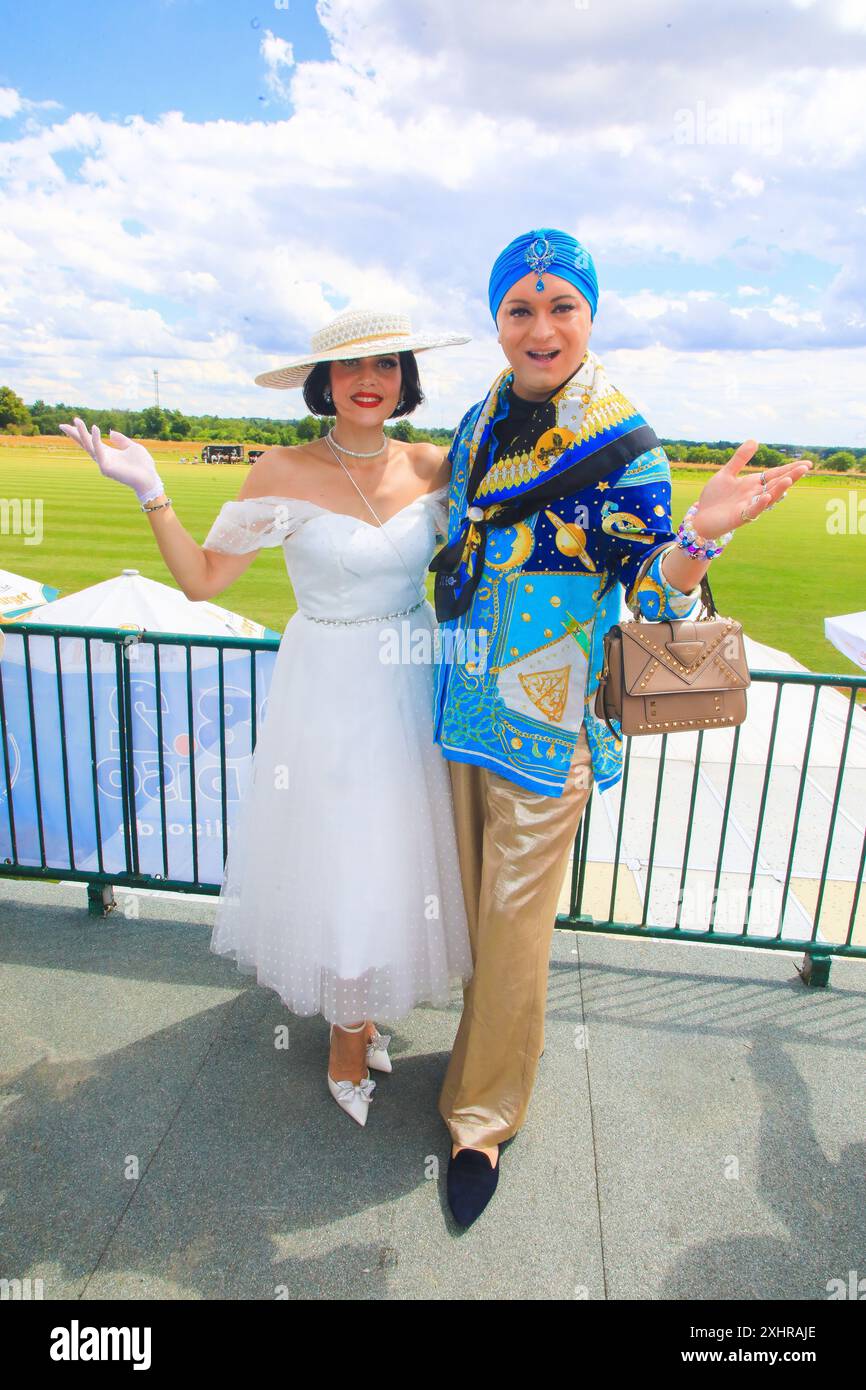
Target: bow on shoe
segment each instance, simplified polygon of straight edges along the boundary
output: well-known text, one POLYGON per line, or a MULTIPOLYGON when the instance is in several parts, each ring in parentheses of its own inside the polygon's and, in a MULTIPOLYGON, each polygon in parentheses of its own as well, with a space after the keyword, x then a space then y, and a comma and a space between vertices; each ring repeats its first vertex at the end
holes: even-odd
POLYGON ((368 1043, 366 1054, 368 1067, 384 1073, 391 1073, 393 1069, 387 1048, 391 1040, 391 1035, 383 1035, 376 1030, 368 1043))
POLYGON ((337 1091, 337 1097, 339 1101, 349 1101, 354 1093, 359 1093, 369 1101, 377 1083, 370 1078, 365 1078, 357 1085, 348 1080, 344 1080, 334 1083, 337 1091))

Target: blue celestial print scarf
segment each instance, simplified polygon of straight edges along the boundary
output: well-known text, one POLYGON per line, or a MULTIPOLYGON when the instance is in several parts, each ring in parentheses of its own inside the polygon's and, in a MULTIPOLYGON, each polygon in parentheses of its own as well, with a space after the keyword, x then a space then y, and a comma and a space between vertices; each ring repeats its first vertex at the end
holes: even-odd
MULTIPOLYGON (((660 443, 641 413, 609 383, 599 359, 588 349, 580 368, 534 410, 502 461, 490 460, 491 430, 506 415, 513 372, 509 367, 496 378, 476 417, 468 450, 469 483, 466 499, 467 512, 452 539, 435 555, 428 568, 436 575, 434 594, 437 619, 442 622, 459 616, 469 608, 483 572, 488 528, 508 527, 539 511, 545 503, 576 493, 624 467, 660 443)), ((613 512, 602 521, 604 531, 638 541, 654 540, 655 532, 613 512)), ((459 434, 452 445, 452 461, 462 439, 459 434)))

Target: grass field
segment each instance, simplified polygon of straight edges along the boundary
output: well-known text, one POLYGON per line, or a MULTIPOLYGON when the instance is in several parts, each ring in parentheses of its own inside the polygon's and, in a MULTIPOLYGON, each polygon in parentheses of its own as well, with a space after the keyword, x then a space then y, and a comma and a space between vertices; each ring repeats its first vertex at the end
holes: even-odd
MULTIPOLYGON (((736 533, 725 555, 711 566, 710 579, 718 611, 738 617, 750 637, 788 652, 812 671, 858 674, 858 669, 823 638, 823 617, 861 610, 866 606, 866 476, 841 478, 810 478, 799 482, 782 506, 736 533), (856 524, 837 536, 828 529, 828 503, 835 501, 856 524)), ((78 447, 57 439, 0 445, 0 499, 42 499, 42 544, 26 544, 23 536, 0 532, 0 567, 53 585, 66 594, 134 567, 147 576, 173 585, 132 491, 105 478, 78 447)), ((189 444, 149 444, 180 519, 192 535, 202 542, 223 501, 236 497, 248 465, 181 465, 175 460, 193 450, 189 444)), ((296 608, 280 548, 263 550, 244 576, 214 601, 280 631, 296 608)), ((674 471, 672 508, 675 524, 698 494, 708 475, 674 471)), ((432 597, 432 576, 428 576, 428 591, 432 597)))

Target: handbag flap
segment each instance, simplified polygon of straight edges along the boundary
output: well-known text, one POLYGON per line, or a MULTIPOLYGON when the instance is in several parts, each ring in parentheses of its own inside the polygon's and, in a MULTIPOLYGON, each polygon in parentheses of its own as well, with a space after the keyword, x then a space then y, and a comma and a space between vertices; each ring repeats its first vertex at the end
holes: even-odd
POLYGON ((627 694, 634 696, 667 693, 685 688, 738 690, 747 688, 751 680, 746 660, 740 625, 728 618, 697 623, 687 620, 647 623, 641 622, 621 623, 624 683, 627 694), (678 638, 675 633, 684 628, 697 636, 678 638))

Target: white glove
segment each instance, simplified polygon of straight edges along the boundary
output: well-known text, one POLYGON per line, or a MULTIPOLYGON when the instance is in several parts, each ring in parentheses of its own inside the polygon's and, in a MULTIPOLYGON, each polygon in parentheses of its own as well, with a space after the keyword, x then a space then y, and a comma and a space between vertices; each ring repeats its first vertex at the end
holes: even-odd
POLYGON ((89 434, 81 417, 74 417, 74 425, 59 424, 60 430, 80 445, 94 459, 103 474, 132 488, 142 504, 152 501, 165 491, 163 483, 157 472, 154 460, 147 449, 141 444, 114 430, 109 431, 109 439, 113 442, 119 442, 124 448, 106 448, 101 438, 99 427, 95 424, 89 434))

